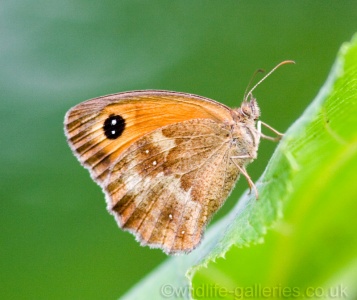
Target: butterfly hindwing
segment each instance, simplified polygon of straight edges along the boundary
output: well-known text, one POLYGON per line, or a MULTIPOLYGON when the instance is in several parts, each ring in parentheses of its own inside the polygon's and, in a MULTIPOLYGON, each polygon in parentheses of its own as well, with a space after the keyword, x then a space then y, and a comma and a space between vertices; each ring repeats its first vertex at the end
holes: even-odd
POLYGON ((188 252, 198 245, 202 237, 203 230, 209 220, 214 213, 223 203, 239 175, 230 158, 230 132, 227 126, 208 119, 204 120, 194 119, 165 126, 145 135, 134 143, 119 157, 110 172, 104 188, 107 194, 108 208, 115 216, 120 226, 136 235, 138 240, 153 247, 159 247, 168 253, 188 252))

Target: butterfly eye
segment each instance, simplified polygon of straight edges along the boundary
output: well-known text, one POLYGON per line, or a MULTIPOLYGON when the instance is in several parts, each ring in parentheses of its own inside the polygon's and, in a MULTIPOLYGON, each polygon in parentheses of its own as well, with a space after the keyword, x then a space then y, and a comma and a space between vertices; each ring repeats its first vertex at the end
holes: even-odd
POLYGON ((123 132, 126 126, 125 121, 120 115, 110 115, 105 121, 103 127, 104 132, 107 138, 111 139, 115 139, 122 135, 123 132))
POLYGON ((250 117, 252 113, 252 110, 249 104, 247 103, 243 103, 241 107, 241 109, 243 113, 246 117, 250 117))

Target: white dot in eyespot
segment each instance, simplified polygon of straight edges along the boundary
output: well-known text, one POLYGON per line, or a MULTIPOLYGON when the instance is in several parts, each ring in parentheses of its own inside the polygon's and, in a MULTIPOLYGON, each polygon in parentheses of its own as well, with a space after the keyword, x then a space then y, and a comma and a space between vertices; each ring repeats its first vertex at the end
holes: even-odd
POLYGON ((111 125, 116 125, 117 124, 117 120, 116 119, 112 119, 111 121, 111 125))
POLYGON ((149 152, 149 150, 146 150, 145 153, 148 154, 149 152))
POLYGON ((171 219, 172 221, 173 217, 172 214, 169 214, 169 219, 171 219))
POLYGON ((114 129, 113 131, 112 129, 111 134, 114 135, 116 131, 114 129))
POLYGON ((156 166, 157 164, 157 162, 155 161, 153 161, 153 165, 156 166))

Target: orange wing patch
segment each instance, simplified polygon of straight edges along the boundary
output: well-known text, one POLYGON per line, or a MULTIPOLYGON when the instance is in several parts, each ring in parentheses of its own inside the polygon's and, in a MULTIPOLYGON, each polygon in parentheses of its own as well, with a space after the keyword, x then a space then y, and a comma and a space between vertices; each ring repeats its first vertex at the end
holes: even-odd
POLYGON ((210 119, 219 122, 228 123, 232 121, 229 108, 215 101, 188 94, 172 93, 164 91, 137 91, 139 92, 121 93, 93 99, 82 103, 74 107, 66 114, 65 123, 65 128, 68 141, 74 153, 78 153, 77 157, 84 166, 89 169, 93 178, 101 187, 108 175, 110 167, 127 148, 146 134, 162 127, 190 119, 210 119), (110 116, 120 116, 125 122, 123 131, 118 138, 111 139, 106 136, 103 127, 110 116))

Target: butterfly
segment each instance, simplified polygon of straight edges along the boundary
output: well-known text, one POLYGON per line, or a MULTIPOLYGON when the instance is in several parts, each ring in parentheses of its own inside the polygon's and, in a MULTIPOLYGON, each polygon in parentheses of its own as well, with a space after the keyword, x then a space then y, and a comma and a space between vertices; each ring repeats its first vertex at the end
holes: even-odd
POLYGON ((261 133, 261 123, 280 135, 273 128, 259 121, 260 109, 252 93, 256 86, 281 65, 293 61, 284 61, 273 69, 247 93, 240 107, 233 109, 213 100, 192 94, 168 91, 150 90, 124 92, 92 99, 79 104, 68 111, 65 117, 65 133, 69 146, 82 165, 89 170, 92 178, 104 190, 108 210, 115 218, 120 228, 132 233, 142 245, 148 245, 153 248, 160 248, 167 254, 189 253, 199 245, 206 225, 217 210, 221 207, 232 190, 240 174, 246 178, 250 187, 258 199, 258 192, 245 167, 256 158, 260 137, 274 139, 261 133))

